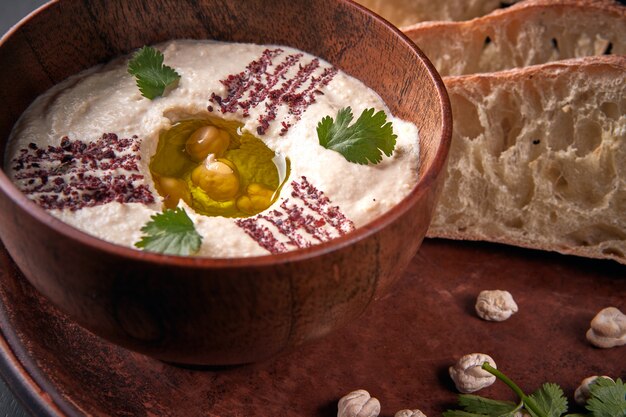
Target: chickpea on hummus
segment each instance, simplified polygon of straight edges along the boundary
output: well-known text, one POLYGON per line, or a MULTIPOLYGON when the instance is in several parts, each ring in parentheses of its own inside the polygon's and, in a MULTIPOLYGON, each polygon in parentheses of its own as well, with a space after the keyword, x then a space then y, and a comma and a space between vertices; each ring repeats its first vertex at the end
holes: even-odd
POLYGON ((306 247, 338 237, 373 220, 403 199, 417 183, 419 155, 417 126, 393 117, 380 97, 364 84, 310 54, 284 46, 179 40, 156 45, 166 61, 180 76, 176 86, 152 100, 143 97, 128 69, 129 55, 72 76, 36 99, 17 123, 11 135, 5 164, 15 184, 31 199, 59 219, 100 239, 132 247, 141 239, 143 226, 164 209, 184 208, 203 241, 196 255, 208 257, 244 257, 278 253, 306 247), (339 153, 321 146, 317 130, 322 118, 334 117, 347 106, 357 115, 371 108, 385 113, 397 138, 393 152, 377 164, 352 163, 339 153))

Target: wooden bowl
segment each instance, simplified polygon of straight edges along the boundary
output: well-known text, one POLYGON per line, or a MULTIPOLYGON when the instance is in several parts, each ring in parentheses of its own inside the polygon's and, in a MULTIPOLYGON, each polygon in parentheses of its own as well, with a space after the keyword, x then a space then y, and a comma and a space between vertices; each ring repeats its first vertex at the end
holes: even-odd
POLYGON ((85 328, 98 335, 135 351, 175 363, 225 365, 261 360, 325 334, 359 316, 371 302, 386 292, 414 256, 425 234, 441 184, 441 175, 451 139, 451 112, 442 80, 420 50, 391 25, 352 2, 335 0, 239 0, 162 0, 156 3, 137 0, 78 1, 62 0, 49 3, 0 39, 0 160, 4 160, 7 140, 14 123, 35 97, 70 75, 144 45, 177 38, 212 39, 293 46, 323 58, 377 90, 395 115, 415 123, 419 128, 421 151, 420 181, 409 195, 389 212, 344 237, 303 250, 261 257, 230 259, 186 258, 149 253, 114 245, 85 234, 57 220, 25 197, 0 171, 0 237, 14 260, 32 285, 85 328))

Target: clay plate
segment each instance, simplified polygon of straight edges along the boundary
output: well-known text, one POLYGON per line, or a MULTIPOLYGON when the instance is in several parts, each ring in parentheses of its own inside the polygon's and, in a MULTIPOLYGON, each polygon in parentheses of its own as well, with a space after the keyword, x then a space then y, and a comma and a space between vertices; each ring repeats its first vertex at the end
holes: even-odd
POLYGON ((393 114, 415 123, 419 130, 420 148, 419 182, 400 203, 357 230, 331 241, 287 253, 245 258, 217 259, 169 256, 120 247, 87 235, 51 216, 21 193, 0 170, 0 238, 22 272, 39 291, 82 326, 115 343, 162 360, 190 364, 230 365, 259 361, 294 348, 356 319, 373 301, 385 294, 414 256, 426 232, 443 179, 442 173, 450 142, 452 124, 449 103, 443 83, 423 54, 398 30, 366 10, 346 0, 244 0, 164 0, 149 2, 138 0, 93 1, 61 0, 49 3, 8 32, 0 43, 0 78, 0 161, 3 157, 8 136, 19 115, 36 96, 69 75, 142 46, 172 39, 190 38, 286 45, 296 47, 325 59, 377 91, 393 114))
MULTIPOLYGON (((360 387, 368 390, 382 402, 382 417, 390 417, 401 408, 418 408, 433 417, 454 404, 456 396, 446 368, 463 354, 477 351, 492 354, 500 368, 516 380, 523 389, 533 390, 546 380, 561 384, 570 400, 579 381, 592 374, 626 377, 626 347, 601 350, 587 344, 584 334, 595 312, 610 304, 626 311, 626 268, 615 263, 582 259, 491 244, 427 240, 400 281, 393 287, 391 293, 373 306, 361 319, 319 341, 313 342, 294 352, 254 365, 223 368, 183 368, 169 365, 103 341, 68 319, 36 292, 21 275, 4 250, 0 249, 0 353, 1 371, 14 390, 36 415, 47 416, 300 416, 335 417, 337 400, 344 394, 360 387), (505 323, 482 322, 473 312, 473 302, 480 289, 509 289, 521 310, 505 323)), ((502 399, 514 399, 504 384, 496 384, 480 393, 502 399)))

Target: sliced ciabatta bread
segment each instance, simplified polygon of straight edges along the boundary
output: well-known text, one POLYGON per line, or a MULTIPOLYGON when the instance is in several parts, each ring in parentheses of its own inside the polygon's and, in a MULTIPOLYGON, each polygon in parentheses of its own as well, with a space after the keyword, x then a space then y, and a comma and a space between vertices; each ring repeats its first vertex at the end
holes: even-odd
POLYGON ((404 33, 420 47, 433 63, 442 76, 489 72, 550 62, 563 59, 606 54, 626 55, 626 7, 610 1, 586 0, 526 0, 508 8, 495 11, 483 17, 463 22, 427 22, 403 28, 404 33))
POLYGON ((398 0, 356 0, 356 2, 361 4, 388 20, 395 25, 399 27, 413 24, 418 22, 435 20, 440 21, 453 21, 473 19, 473 18, 484 15, 494 10, 508 5, 519 0, 398 0))
POLYGON ((493 73, 444 78, 451 100, 454 124, 452 143, 443 191, 428 233, 431 237, 492 241, 595 258, 608 258, 626 264, 626 57, 614 55, 576 59, 493 73))

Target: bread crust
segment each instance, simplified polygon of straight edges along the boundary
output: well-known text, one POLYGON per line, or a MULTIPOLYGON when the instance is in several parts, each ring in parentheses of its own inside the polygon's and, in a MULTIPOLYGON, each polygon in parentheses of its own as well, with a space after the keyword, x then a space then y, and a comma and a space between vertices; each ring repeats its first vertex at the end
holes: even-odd
POLYGON ((439 0, 435 1, 431 0, 356 0, 356 2, 361 4, 388 20, 393 24, 400 27, 404 25, 410 25, 418 22, 438 20, 447 21, 458 21, 471 19, 488 13, 498 8, 515 2, 520 0, 439 0))
POLYGON ((606 54, 626 55, 626 8, 610 0, 526 0, 505 9, 499 9, 485 16, 462 22, 425 22, 401 28, 405 34, 423 50, 443 76, 498 71, 511 68, 540 64, 565 59, 606 54))
POLYGON ((626 56, 609 55, 568 60, 506 71, 444 78, 451 100, 454 124, 452 142, 443 190, 427 236, 468 240, 483 240, 594 258, 609 259, 626 264, 626 122, 626 56))

